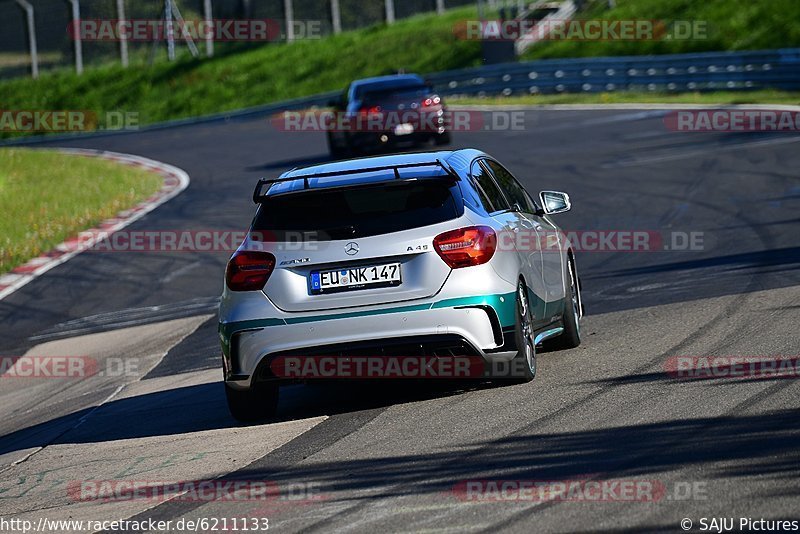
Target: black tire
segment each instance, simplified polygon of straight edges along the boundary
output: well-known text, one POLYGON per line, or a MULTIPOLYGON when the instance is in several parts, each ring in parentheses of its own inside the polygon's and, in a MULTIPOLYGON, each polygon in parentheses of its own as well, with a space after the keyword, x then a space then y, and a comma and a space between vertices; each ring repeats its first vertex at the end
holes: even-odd
POLYGON ((451 144, 451 136, 450 132, 445 132, 441 134, 437 134, 434 138, 434 144, 437 146, 443 146, 451 144))
POLYGON ((279 384, 275 382, 263 382, 255 384, 248 389, 244 390, 234 389, 225 383, 226 399, 230 413, 237 421, 248 423, 264 420, 273 417, 277 410, 279 395, 279 384))
POLYGON ((536 350, 534 339, 533 325, 526 284, 521 280, 518 285, 516 300, 516 313, 515 338, 518 351, 511 363, 509 380, 514 383, 526 383, 531 381, 535 378, 537 366, 536 359, 536 350))
POLYGON ((550 343, 550 347, 556 350, 561 350, 575 348, 581 344, 580 318, 582 314, 581 308, 582 304, 580 296, 580 288, 578 278, 576 272, 574 261, 570 257, 568 266, 569 280, 566 291, 565 298, 565 303, 562 322, 563 322, 564 332, 556 338, 550 343))
POLYGON ((345 159, 351 156, 352 151, 348 145, 345 137, 345 146, 341 146, 337 145, 330 131, 327 135, 327 140, 329 152, 331 157, 336 160, 341 159, 345 159))

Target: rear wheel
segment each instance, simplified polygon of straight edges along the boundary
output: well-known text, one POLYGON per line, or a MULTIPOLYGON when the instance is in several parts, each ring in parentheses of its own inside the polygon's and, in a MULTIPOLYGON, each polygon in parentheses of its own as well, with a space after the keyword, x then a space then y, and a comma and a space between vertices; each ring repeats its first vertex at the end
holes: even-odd
POLYGON ((574 262, 570 257, 568 266, 569 280, 565 297, 565 302, 563 316, 563 322, 564 332, 558 337, 553 340, 551 346, 555 349, 567 349, 579 347, 581 340, 580 321, 581 311, 580 290, 574 262))
POLYGON ((344 144, 338 143, 331 132, 328 132, 327 137, 329 152, 333 159, 345 159, 351 155, 351 151, 347 143, 347 139, 346 137, 340 142, 344 144))
POLYGON ((229 410, 232 416, 237 420, 243 422, 253 422, 267 419, 274 416, 277 410, 279 395, 279 386, 277 382, 254 383, 250 388, 243 390, 235 389, 225 383, 226 398, 229 410))
POLYGON ((445 133, 437 134, 434 138, 434 145, 439 146, 449 145, 451 142, 451 136, 449 132, 443 132, 445 133))
POLYGON ((515 337, 518 351, 511 363, 511 381, 525 383, 532 381, 536 374, 537 365, 536 360, 536 350, 534 340, 533 324, 526 285, 521 280, 518 285, 516 300, 516 320, 515 337))

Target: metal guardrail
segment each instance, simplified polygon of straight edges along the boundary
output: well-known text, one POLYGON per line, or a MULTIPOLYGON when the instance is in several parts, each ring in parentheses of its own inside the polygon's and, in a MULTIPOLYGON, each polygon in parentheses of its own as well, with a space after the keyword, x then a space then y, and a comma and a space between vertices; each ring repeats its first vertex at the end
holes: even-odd
POLYGON ((800 48, 757 51, 719 52, 671 55, 610 57, 546 60, 509 63, 434 73, 426 77, 441 94, 448 96, 504 96, 528 94, 579 93, 625 91, 656 92, 674 92, 728 90, 750 90, 770 88, 788 90, 800 90, 800 48))
MULTIPOLYGON (((587 58, 508 63, 428 74, 425 78, 444 96, 491 96, 520 94, 592 92, 605 92, 631 90, 659 92, 676 92, 722 90, 750 90, 770 88, 789 90, 800 90, 800 48, 744 52, 726 52, 674 55, 587 58)), ((142 127, 140 131, 185 126, 209 122, 242 120, 286 111, 328 106, 328 102, 341 94, 340 90, 286 101, 199 117, 168 121, 142 127)), ((1 146, 33 143, 56 140, 131 134, 131 131, 103 132, 25 137, 0 141, 1 146)))

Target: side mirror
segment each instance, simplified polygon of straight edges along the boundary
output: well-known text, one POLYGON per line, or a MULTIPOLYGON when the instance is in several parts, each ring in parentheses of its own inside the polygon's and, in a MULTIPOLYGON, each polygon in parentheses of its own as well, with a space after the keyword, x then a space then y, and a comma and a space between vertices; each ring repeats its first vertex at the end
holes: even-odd
POLYGON ((544 213, 550 215, 567 212, 571 209, 571 203, 568 194, 562 192, 550 191, 543 191, 539 194, 543 207, 544 213))

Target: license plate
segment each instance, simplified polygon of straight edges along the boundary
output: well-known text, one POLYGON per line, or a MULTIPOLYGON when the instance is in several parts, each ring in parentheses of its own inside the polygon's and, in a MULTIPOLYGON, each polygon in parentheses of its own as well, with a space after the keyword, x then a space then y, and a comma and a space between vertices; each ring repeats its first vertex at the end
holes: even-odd
POLYGON ((395 125, 394 132, 396 136, 408 135, 414 133, 414 125, 407 123, 395 125))
POLYGON ((394 286, 401 284, 401 274, 400 263, 385 264, 355 267, 333 270, 317 271, 310 273, 310 291, 314 294, 363 289, 368 288, 394 286))

